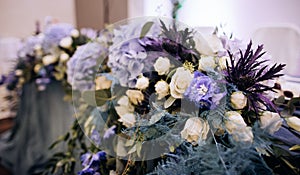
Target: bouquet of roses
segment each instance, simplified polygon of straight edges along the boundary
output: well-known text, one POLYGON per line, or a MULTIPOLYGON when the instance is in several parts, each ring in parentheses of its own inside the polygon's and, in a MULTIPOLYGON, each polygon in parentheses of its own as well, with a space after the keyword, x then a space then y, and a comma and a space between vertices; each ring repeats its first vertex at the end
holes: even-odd
MULTIPOLYGON (((86 46, 88 52, 81 51, 74 59, 84 61, 76 64, 83 69, 69 68, 80 72, 75 72, 71 84, 78 84, 74 90, 79 93, 80 99, 77 104, 78 120, 79 125, 61 139, 67 139, 75 133, 86 134, 92 142, 88 148, 83 140, 78 140, 83 150, 81 161, 84 167, 78 174, 165 174, 272 174, 279 162, 274 164, 273 160, 280 159, 279 166, 296 175, 299 171, 298 164, 282 156, 293 155, 299 155, 297 145, 299 141, 299 117, 287 118, 287 125, 276 105, 281 101, 274 102, 274 94, 278 88, 275 79, 283 75, 279 72, 285 67, 281 64, 268 65, 268 61, 264 56, 262 44, 254 49, 251 42, 245 47, 241 41, 219 34, 217 30, 212 35, 204 35, 188 28, 177 22, 150 21, 142 25, 131 21, 128 25, 115 26, 109 47, 108 53, 103 52, 103 43, 95 41, 86 46), (292 142, 284 142, 280 137, 282 127, 288 128, 289 132, 294 134, 292 142), (92 58, 94 64, 83 64, 92 58), (82 79, 89 83, 82 83, 82 79)), ((77 143, 73 136, 72 144, 77 143)))

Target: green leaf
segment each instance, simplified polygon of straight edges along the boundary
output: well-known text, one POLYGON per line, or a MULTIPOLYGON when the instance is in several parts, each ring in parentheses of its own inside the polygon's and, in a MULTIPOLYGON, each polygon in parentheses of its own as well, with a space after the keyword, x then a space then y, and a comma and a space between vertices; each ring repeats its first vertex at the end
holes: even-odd
POLYGON ((155 22, 149 21, 151 22, 147 22, 143 27, 141 31, 140 38, 142 38, 146 36, 146 35, 149 31, 154 23, 155 22))
POLYGON ((86 103, 92 106, 101 106, 105 104, 108 100, 111 100, 111 94, 110 89, 106 89, 102 90, 98 90, 96 91, 88 90, 90 91, 85 91, 82 93, 82 97, 86 103))

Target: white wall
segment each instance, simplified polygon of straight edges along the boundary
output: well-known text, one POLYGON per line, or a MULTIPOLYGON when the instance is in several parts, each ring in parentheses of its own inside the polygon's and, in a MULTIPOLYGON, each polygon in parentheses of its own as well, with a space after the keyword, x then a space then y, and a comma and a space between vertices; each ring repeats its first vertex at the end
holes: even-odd
MULTIPOLYGON (((178 12, 178 20, 192 27, 203 26, 208 26, 215 27, 221 24, 225 25, 225 31, 229 31, 239 38, 244 40, 248 40, 255 29, 261 26, 272 24, 281 24, 292 23, 300 28, 300 0, 182 0, 182 7, 178 12)), ((171 17, 170 12, 171 14, 172 7, 170 1, 172 0, 129 0, 134 5, 143 3, 143 10, 140 8, 129 8, 129 17, 142 16, 167 16, 171 17)))
POLYGON ((57 19, 62 22, 66 22, 75 25, 76 21, 75 16, 75 5, 74 0, 0 0, 0 37, 28 37, 31 33, 35 31, 35 21, 39 20, 42 24, 46 16, 51 16, 57 19))
POLYGON ((269 24, 288 23, 292 23, 296 25, 300 28, 300 0, 185 0, 182 9, 179 10, 178 19, 183 22, 189 25, 194 26, 218 26, 222 23, 227 25, 227 29, 231 30, 238 37, 242 39, 249 39, 250 36, 255 29, 260 26, 264 26, 269 24))

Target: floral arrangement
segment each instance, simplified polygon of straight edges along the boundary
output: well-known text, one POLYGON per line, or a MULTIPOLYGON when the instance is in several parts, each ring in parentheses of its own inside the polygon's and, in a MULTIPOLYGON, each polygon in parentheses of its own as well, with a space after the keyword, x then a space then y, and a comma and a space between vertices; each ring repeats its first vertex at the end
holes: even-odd
POLYGON ((89 43, 76 51, 68 64, 69 80, 73 87, 77 112, 77 120, 70 131, 51 146, 55 146, 61 141, 66 141, 68 145, 67 152, 54 154, 44 174, 61 172, 73 174, 79 149, 83 169, 77 173, 81 175, 94 174, 268 174, 287 172, 294 174, 299 174, 299 145, 300 119, 294 115, 299 102, 299 98, 274 97, 273 93, 280 91, 279 85, 275 83, 285 65, 279 64, 269 65, 262 45, 254 49, 251 42, 245 46, 241 41, 219 34, 217 30, 211 35, 205 36, 175 22, 151 21, 143 25, 134 23, 114 27, 113 32, 89 43), (86 141, 84 135, 88 136, 90 143, 86 141))
POLYGON ((68 60, 73 54, 77 48, 79 46, 84 44, 90 40, 89 36, 91 32, 87 29, 85 29, 81 32, 76 29, 71 25, 66 23, 50 23, 45 26, 44 32, 40 32, 39 26, 37 30, 34 35, 27 37, 24 41, 21 47, 18 52, 18 59, 16 64, 13 70, 10 74, 6 75, 2 75, 1 80, 1 84, 6 85, 7 89, 12 90, 17 88, 21 88, 25 83, 33 81, 36 83, 38 90, 43 91, 50 82, 55 80, 57 81, 61 81, 66 88, 70 88, 66 80, 66 65, 68 60))

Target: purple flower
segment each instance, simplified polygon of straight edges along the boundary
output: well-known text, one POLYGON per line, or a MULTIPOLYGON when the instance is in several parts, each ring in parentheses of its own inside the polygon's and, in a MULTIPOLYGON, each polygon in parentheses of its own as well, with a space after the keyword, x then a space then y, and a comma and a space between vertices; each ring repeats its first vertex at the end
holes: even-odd
POLYGON ((91 139, 98 147, 101 143, 101 138, 99 132, 97 130, 93 130, 91 134, 91 139))
POLYGON ((215 90, 215 84, 211 78, 198 71, 197 71, 195 72, 194 73, 194 77, 190 85, 184 94, 190 101, 194 102, 197 106, 202 107, 210 107, 212 104, 212 98, 214 94, 215 90))
POLYGON ((71 84, 73 89, 80 90, 90 90, 94 88, 94 77, 101 62, 98 64, 101 58, 107 54, 107 49, 105 48, 100 44, 96 42, 92 42, 86 44, 79 47, 78 48, 68 62, 67 65, 68 82, 71 84))
POLYGON ((21 45, 18 51, 18 56, 21 57, 25 57, 27 55, 34 56, 34 51, 36 46, 39 45, 41 46, 44 40, 44 36, 40 34, 41 35, 37 35, 31 36, 27 38, 26 39, 21 45))
POLYGON ((134 87, 136 82, 137 77, 144 71, 150 70, 154 62, 154 59, 149 59, 145 49, 140 44, 138 39, 133 39, 124 43, 119 47, 114 48, 110 51, 110 55, 108 63, 108 65, 112 70, 112 71, 122 86, 125 86, 134 87))
POLYGON ((86 36, 91 39, 95 39, 97 36, 98 35, 96 30, 89 28, 82 28, 81 30, 80 28, 80 32, 81 34, 86 36))
POLYGON ((78 171, 78 175, 100 175, 99 170, 101 161, 106 161, 106 153, 104 151, 100 151, 95 154, 87 153, 83 154, 80 159, 81 159, 82 165, 84 167, 79 173, 78 171))
POLYGON ((70 34, 71 32, 74 28, 72 25, 65 23, 59 23, 55 24, 52 24, 47 27, 44 33, 44 37, 43 48, 44 48, 46 52, 51 52, 51 50, 53 47, 54 46, 58 46, 60 41, 64 38, 71 35, 70 34))
POLYGON ((112 126, 106 130, 103 136, 104 139, 108 139, 110 137, 115 134, 115 130, 113 130, 117 127, 114 125, 112 126))

